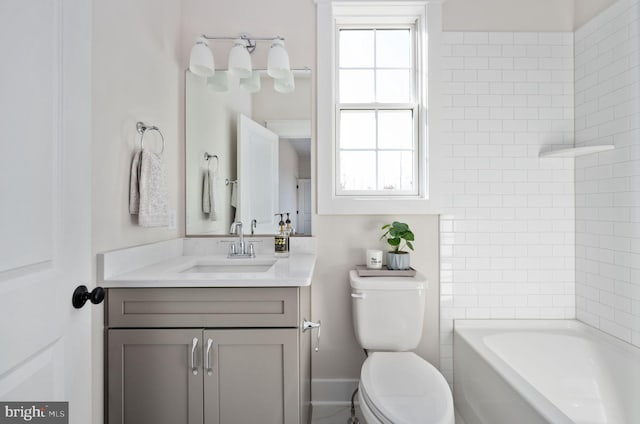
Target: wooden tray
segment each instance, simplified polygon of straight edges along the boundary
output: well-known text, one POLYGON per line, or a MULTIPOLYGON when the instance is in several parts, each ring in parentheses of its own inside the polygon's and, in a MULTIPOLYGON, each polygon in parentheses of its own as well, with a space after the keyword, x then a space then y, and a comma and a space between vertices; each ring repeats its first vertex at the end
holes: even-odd
POLYGON ((386 265, 383 265, 382 269, 370 269, 366 268, 366 265, 356 265, 356 270, 360 277, 388 277, 395 276, 412 277, 416 275, 416 270, 412 268, 405 270, 389 270, 386 265))

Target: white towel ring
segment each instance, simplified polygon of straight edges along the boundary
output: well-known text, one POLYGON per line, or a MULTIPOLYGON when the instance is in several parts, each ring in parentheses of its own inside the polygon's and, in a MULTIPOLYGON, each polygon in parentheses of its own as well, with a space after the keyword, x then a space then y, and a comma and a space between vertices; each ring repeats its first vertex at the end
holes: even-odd
POLYGON ((147 131, 157 131, 161 137, 162 143, 162 147, 159 154, 163 154, 165 147, 165 142, 164 137, 162 133, 157 126, 146 126, 143 122, 139 121, 136 125, 137 132, 141 135, 140 144, 142 150, 144 147, 144 136, 147 131))

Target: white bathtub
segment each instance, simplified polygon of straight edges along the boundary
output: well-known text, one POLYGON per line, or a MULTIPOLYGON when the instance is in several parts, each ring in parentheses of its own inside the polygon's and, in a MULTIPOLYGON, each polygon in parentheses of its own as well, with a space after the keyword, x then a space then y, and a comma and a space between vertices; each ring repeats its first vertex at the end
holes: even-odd
POLYGON ((527 424, 531 423, 640 424, 640 349, 574 320, 456 320, 454 332, 454 401, 456 408, 467 424, 527 424))

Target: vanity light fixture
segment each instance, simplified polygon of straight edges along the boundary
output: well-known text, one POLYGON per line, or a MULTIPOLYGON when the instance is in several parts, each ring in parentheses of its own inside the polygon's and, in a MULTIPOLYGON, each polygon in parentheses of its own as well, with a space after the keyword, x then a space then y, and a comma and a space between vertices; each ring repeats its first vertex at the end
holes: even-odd
POLYGON ((251 93, 255 93, 259 91, 261 87, 261 77, 259 71, 253 71, 249 77, 240 79, 240 86, 248 92, 251 93))
POLYGON ((215 72, 214 58, 208 46, 207 37, 201 36, 197 40, 194 46, 192 47, 190 55, 189 70, 193 73, 200 76, 207 77, 213 76, 215 72))
POLYGON ((251 55, 256 48, 258 41, 271 41, 271 47, 268 55, 267 66, 267 74, 274 79, 274 89, 280 92, 289 92, 293 90, 293 74, 290 68, 289 56, 284 46, 284 38, 279 36, 271 37, 253 37, 244 33, 235 37, 221 36, 223 37, 201 35, 197 40, 191 51, 189 69, 193 74, 206 77, 211 77, 215 74, 214 59, 208 44, 208 40, 233 40, 233 45, 229 53, 228 64, 228 71, 240 78, 241 86, 251 93, 260 90, 259 76, 252 70, 251 55))
POLYGON ((273 84, 274 91, 285 94, 293 91, 295 87, 293 73, 291 71, 282 78, 274 79, 273 84))
POLYGON ((234 41, 234 44, 229 53, 228 66, 229 71, 241 78, 247 78, 251 76, 252 70, 252 66, 250 53, 248 49, 249 48, 249 44, 246 39, 239 38, 234 41))
POLYGON ((284 41, 281 39, 275 39, 272 44, 268 55, 267 74, 273 78, 278 79, 286 78, 291 74, 290 69, 290 63, 288 54, 284 47, 284 41))

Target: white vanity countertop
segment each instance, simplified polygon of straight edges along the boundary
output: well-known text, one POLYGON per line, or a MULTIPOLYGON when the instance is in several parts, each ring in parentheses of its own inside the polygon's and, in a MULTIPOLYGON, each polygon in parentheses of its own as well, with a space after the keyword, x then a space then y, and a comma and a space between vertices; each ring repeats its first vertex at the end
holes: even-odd
MULTIPOLYGON (((306 286, 310 285, 315 262, 315 255, 309 254, 293 254, 288 258, 276 258, 272 256, 258 256, 254 260, 260 263, 270 260, 276 261, 268 270, 261 272, 183 272, 195 266, 226 260, 226 255, 190 256, 181 256, 154 264, 126 273, 114 276, 99 283, 105 288, 177 287, 277 287, 306 286)), ((250 260, 243 259, 243 264, 250 260)))
POLYGON ((196 254, 184 248, 182 239, 102 253, 98 255, 98 284, 105 288, 200 287, 301 287, 310 285, 316 261, 315 252, 292 252, 288 258, 275 258, 272 252, 258 252, 256 258, 228 259, 226 254, 215 252, 203 254, 196 254), (253 264, 262 265, 257 271, 250 270, 253 264), (231 267, 230 273, 219 268, 231 267), (201 267, 197 272, 189 269, 194 267, 201 267))

